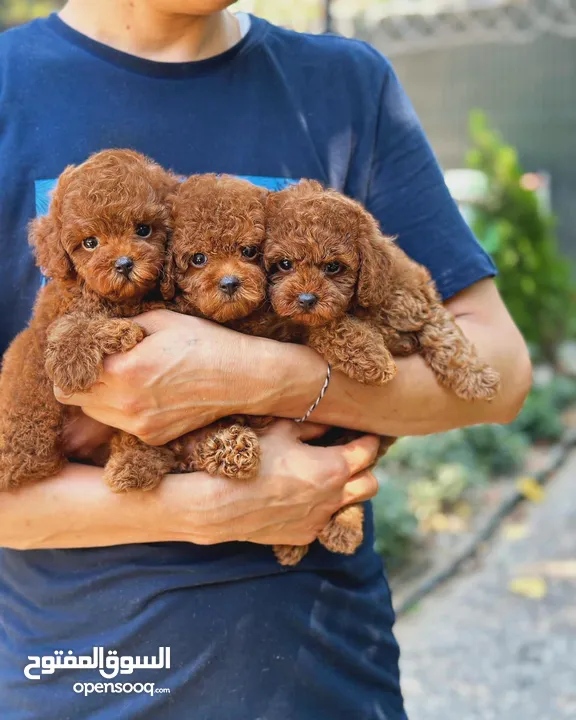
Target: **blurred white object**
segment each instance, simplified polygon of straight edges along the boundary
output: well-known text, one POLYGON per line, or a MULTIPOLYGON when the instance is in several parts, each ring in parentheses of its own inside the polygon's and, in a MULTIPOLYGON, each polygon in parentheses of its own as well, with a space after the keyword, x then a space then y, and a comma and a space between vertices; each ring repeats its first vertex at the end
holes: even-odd
POLYGON ((576 341, 566 341, 561 343, 558 349, 558 362, 560 371, 565 373, 573 377, 576 377, 576 341))
POLYGON ((467 169, 451 169, 446 171, 444 176, 446 184, 452 196, 457 203, 477 205, 486 203, 489 199, 490 195, 490 187, 489 180, 486 174, 479 170, 467 169))

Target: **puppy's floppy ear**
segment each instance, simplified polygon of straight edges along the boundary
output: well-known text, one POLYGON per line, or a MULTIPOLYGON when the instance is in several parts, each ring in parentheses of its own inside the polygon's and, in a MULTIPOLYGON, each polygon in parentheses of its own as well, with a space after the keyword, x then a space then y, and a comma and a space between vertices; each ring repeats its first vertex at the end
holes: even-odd
POLYGON ((62 201, 74 170, 74 166, 68 166, 60 177, 52 197, 49 210, 47 215, 37 218, 30 223, 29 230, 29 241, 34 250, 37 263, 47 277, 62 280, 75 278, 75 270, 70 258, 62 242, 62 201))
POLYGON ((171 226, 173 229, 168 238, 166 247, 164 264, 160 284, 160 289, 163 299, 168 301, 173 299, 176 293, 175 276, 174 239, 174 230, 177 213, 178 203, 178 190, 180 182, 176 181, 166 198, 166 204, 168 209, 171 226))
POLYGON ((173 299, 176 293, 175 280, 175 264, 173 250, 172 237, 170 237, 167 244, 166 251, 165 260, 160 283, 160 291, 164 300, 169 301, 173 299))
POLYGON ((278 191, 269 191, 264 199, 265 203, 265 209, 267 216, 273 216, 281 207, 285 196, 286 190, 282 190, 278 191))
POLYGON ((392 267, 392 238, 387 237, 382 234, 375 219, 365 210, 357 205, 359 224, 358 237, 358 250, 360 264, 357 283, 357 302, 363 307, 371 307, 382 306, 385 302, 390 286, 390 275, 392 267))
POLYGON ((169 203, 173 194, 176 192, 181 180, 173 171, 167 170, 155 163, 151 163, 150 165, 156 185, 157 190, 161 198, 169 203))
POLYGON ((312 191, 316 192, 325 190, 324 186, 320 182, 316 180, 310 179, 303 179, 293 187, 298 187, 302 191, 312 191))

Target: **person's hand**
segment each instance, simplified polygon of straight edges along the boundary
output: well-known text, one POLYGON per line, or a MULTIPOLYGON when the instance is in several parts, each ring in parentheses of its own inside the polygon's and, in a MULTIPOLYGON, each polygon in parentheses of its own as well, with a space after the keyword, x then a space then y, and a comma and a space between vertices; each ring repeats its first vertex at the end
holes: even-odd
MULTIPOLYGON (((287 348, 279 343, 241 334, 211 322, 163 310, 157 310, 134 318, 146 331, 148 336, 130 352, 106 357, 99 383, 88 392, 66 395, 55 387, 56 398, 64 404, 80 406, 85 414, 105 425, 121 429, 152 445, 161 445, 229 414, 272 414, 258 411, 267 406, 267 396, 276 395, 279 391, 273 375, 268 368, 281 365, 271 356, 287 348)), ((319 378, 311 377, 314 385, 308 393, 312 399, 322 383, 326 365, 320 360, 319 378)))
POLYGON ((364 436, 345 445, 327 448, 307 445, 301 442, 322 435, 327 428, 310 424, 299 425, 291 421, 282 420, 273 424, 261 435, 262 463, 259 477, 251 481, 233 481, 198 473, 193 483, 182 482, 186 475, 172 475, 167 477, 158 489, 174 509, 166 519, 171 537, 201 544, 211 544, 237 540, 265 544, 303 545, 313 542, 335 512, 343 506, 367 500, 377 494, 378 482, 368 469, 375 462, 379 439, 373 436, 364 436))

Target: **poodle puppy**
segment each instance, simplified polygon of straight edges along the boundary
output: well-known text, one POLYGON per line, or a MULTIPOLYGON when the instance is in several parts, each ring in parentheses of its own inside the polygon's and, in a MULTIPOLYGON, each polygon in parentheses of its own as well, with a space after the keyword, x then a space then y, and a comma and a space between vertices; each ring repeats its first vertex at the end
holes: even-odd
POLYGON ((269 196, 267 207, 267 238, 264 259, 270 278, 270 302, 275 313, 289 324, 305 330, 307 344, 317 350, 334 368, 363 383, 384 384, 397 372, 392 356, 420 353, 441 384, 464 400, 492 400, 498 391, 499 375, 484 363, 456 325, 453 317, 444 307, 428 271, 410 258, 389 238, 382 235, 374 218, 358 203, 332 190, 325 190, 316 181, 306 181, 269 196), (382 355, 373 344, 373 332, 378 335, 386 350, 382 355))
MULTIPOLYGON (((84 391, 96 382, 105 355, 129 350, 143 338, 143 330, 127 319, 141 312, 148 298, 153 298, 161 276, 171 224, 166 200, 176 181, 159 166, 140 154, 129 150, 106 150, 93 155, 84 164, 68 167, 59 178, 48 214, 33 221, 30 228, 30 238, 38 264, 50 280, 39 293, 29 327, 17 336, 5 354, 0 382, 0 488, 5 489, 53 476, 65 462, 62 449, 62 430, 66 415, 75 411, 60 404, 54 399, 53 382, 68 392, 84 391)), ((116 473, 133 475, 147 464, 159 476, 168 468, 172 455, 163 449, 149 448, 134 439, 119 433, 113 441, 107 471, 109 481, 114 485, 116 473), (117 463, 117 455, 123 453, 127 445, 132 456, 132 466, 127 468, 117 463)))
MULTIPOLYGON (((266 300, 267 277, 260 262, 265 235, 265 199, 268 192, 247 181, 225 175, 205 174, 192 176, 180 184, 170 200, 174 227, 162 287, 165 297, 176 295, 173 308, 180 312, 208 319, 233 327, 238 320, 255 312, 266 300)), ((266 426, 268 419, 236 416, 222 419, 208 430, 185 437, 170 445, 181 459, 179 471, 201 470, 233 479, 247 479, 257 475, 260 463, 260 448, 256 431, 266 426), (191 452, 184 451, 189 443, 192 447, 191 452)))
MULTIPOLYGON (((381 233, 376 221, 361 205, 333 190, 326 190, 316 181, 303 181, 297 185, 269 195, 267 203, 267 237, 264 254, 265 266, 270 275, 269 299, 274 313, 292 333, 291 340, 304 343, 313 348, 337 370, 362 383, 381 386, 391 380, 397 371, 393 356, 404 356, 419 352, 442 385, 464 400, 492 400, 498 391, 499 375, 482 361, 443 305, 427 270, 409 258, 392 240, 381 233)), ((353 553, 361 542, 363 515, 361 506, 351 506, 337 513, 318 538, 329 550, 348 554, 353 553)), ((281 563, 294 564, 306 552, 306 548, 276 548, 281 563)), ((383 437, 380 450, 383 455, 395 439, 383 437)))

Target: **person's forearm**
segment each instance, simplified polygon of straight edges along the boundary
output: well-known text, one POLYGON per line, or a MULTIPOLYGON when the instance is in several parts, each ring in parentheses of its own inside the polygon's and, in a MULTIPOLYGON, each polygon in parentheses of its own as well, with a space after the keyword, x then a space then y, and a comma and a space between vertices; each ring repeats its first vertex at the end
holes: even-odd
POLYGON ((378 445, 374 437, 363 437, 339 448, 318 448, 301 442, 320 436, 325 431, 321 425, 275 422, 260 435, 261 461, 259 476, 248 482, 238 482, 201 472, 167 475, 154 490, 114 494, 104 482, 100 468, 69 464, 57 477, 0 494, 0 546, 18 550, 83 548, 170 541, 207 545, 237 541, 245 541, 269 545, 301 545, 310 543, 326 525, 333 514, 341 508, 374 497, 378 482, 367 469, 373 464, 378 445))
MULTIPOLYGON (((513 325, 500 332, 493 325, 474 315, 463 314, 457 321, 468 339, 475 344, 481 357, 501 374, 501 389, 496 399, 491 402, 466 402, 440 386, 432 372, 418 355, 397 359, 398 373, 392 381, 382 387, 370 387, 351 380, 340 373, 333 373, 328 391, 311 418, 314 422, 345 427, 372 433, 396 436, 429 434, 480 423, 505 423, 511 421, 521 408, 531 382, 530 361, 522 338, 513 325)), ((281 359, 277 363, 280 389, 272 413, 284 417, 297 417, 303 414, 317 396, 326 373, 326 363, 311 349, 291 345, 283 350, 281 359)))
MULTIPOLYGON (((328 392, 310 419, 315 422, 345 427, 382 435, 399 436, 429 434, 480 423, 506 423, 513 419, 521 407, 527 391, 527 371, 518 368, 514 359, 506 353, 506 343, 493 346, 493 353, 482 355, 501 375, 501 391, 493 402, 466 402, 439 385, 433 373, 419 356, 397 359, 398 373, 392 381, 384 386, 376 388, 360 384, 339 373, 333 373, 328 392)), ((302 409, 310 399, 309 393, 305 398, 301 392, 285 398, 286 406, 280 398, 277 414, 284 414, 286 407, 292 416, 296 404, 302 409)), ((309 368, 317 363, 306 349, 297 347, 294 351, 294 368, 309 368)), ((471 327, 463 320, 460 324, 468 337, 481 347, 483 330, 471 327)))
POLYGON ((19 550, 98 547, 122 544, 190 539, 178 534, 166 522, 167 513, 173 513, 177 505, 170 500, 171 484, 162 485, 154 491, 114 494, 104 482, 101 469, 77 464, 68 464, 59 475, 51 479, 0 494, 0 546, 19 550))

